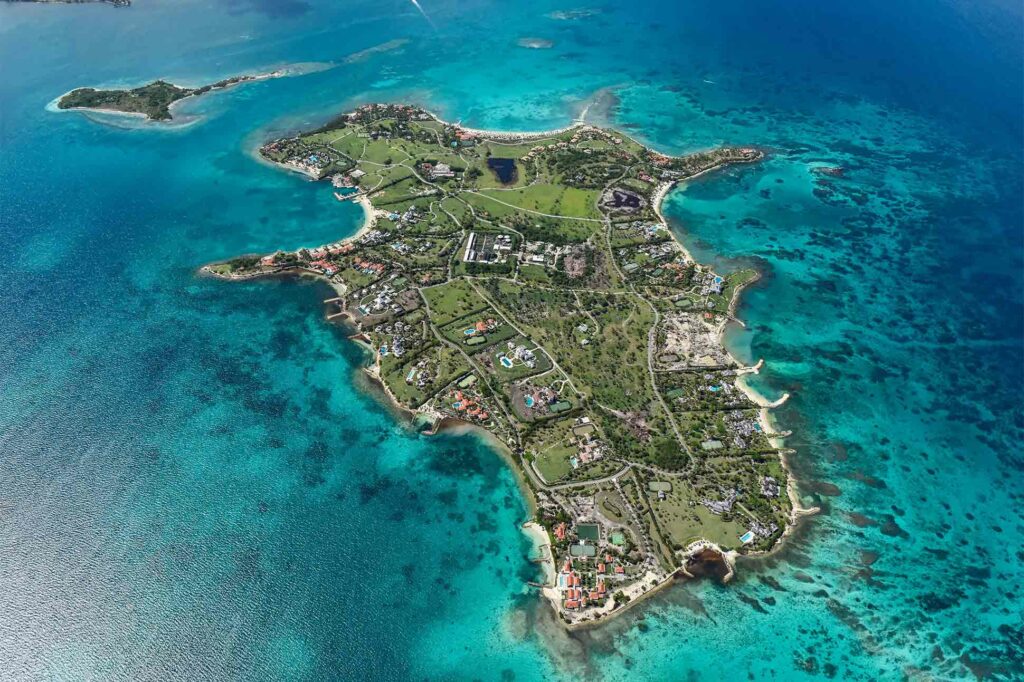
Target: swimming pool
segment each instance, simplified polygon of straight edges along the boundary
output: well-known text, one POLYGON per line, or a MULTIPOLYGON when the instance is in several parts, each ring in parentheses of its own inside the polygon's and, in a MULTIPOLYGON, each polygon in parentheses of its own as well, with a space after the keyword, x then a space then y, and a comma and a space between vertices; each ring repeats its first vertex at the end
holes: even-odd
POLYGON ((468 336, 472 335, 476 333, 476 329, 474 328, 464 329, 464 335, 468 336))
POLYGON ((527 395, 524 397, 524 401, 525 405, 529 408, 533 407, 535 403, 534 399, 532 395, 527 395))
POLYGON ((505 356, 500 356, 500 362, 505 368, 510 369, 513 367, 513 362, 509 358, 505 356))
POLYGON ((739 538, 743 544, 747 544, 754 539, 754 533, 751 531, 747 531, 744 535, 739 538))

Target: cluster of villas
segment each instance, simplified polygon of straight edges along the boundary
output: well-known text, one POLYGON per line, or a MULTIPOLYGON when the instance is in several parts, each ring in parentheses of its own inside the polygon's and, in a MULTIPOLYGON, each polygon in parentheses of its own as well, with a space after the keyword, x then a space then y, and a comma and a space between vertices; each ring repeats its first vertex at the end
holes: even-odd
POLYGON ((295 140, 283 139, 270 142, 261 149, 261 154, 272 159, 274 155, 282 155, 279 163, 305 174, 317 178, 322 177, 331 165, 341 160, 341 155, 327 148, 318 148, 312 151, 302 145, 297 145, 295 140))
POLYGON ((389 211, 384 213, 389 220, 395 223, 399 229, 417 224, 422 216, 415 206, 410 206, 404 213, 400 213, 393 211, 389 211))
POLYGON ((616 229, 649 241, 657 239, 662 239, 667 236, 667 229, 662 223, 652 223, 640 220, 632 220, 628 221, 615 223, 616 229))
POLYGON ((390 343, 382 345, 378 352, 382 357, 390 354, 397 358, 401 357, 405 354, 406 350, 407 337, 415 333, 416 329, 410 325, 401 320, 397 320, 392 324, 379 324, 374 327, 374 332, 379 335, 391 335, 390 343))
MULTIPOLYGON (((336 266, 326 259, 349 253, 355 247, 350 243, 345 242, 325 245, 312 249, 300 249, 295 255, 301 260, 306 261, 309 265, 322 270, 327 266, 331 266, 336 272, 336 266)), ((290 255, 280 251, 261 257, 260 262, 263 267, 271 267, 280 264, 281 259, 290 255)))
POLYGON ((519 255, 520 262, 524 264, 552 267, 558 262, 559 257, 565 254, 571 247, 563 245, 556 245, 548 242, 538 241, 530 241, 525 243, 522 251, 519 255))
POLYGON ((380 281, 371 283, 366 287, 352 293, 351 298, 358 301, 357 310, 362 316, 379 315, 389 312, 397 314, 402 314, 406 310, 398 301, 400 291, 397 285, 403 283, 405 279, 399 279, 397 275, 392 275, 391 279, 386 282, 380 281))
POLYGON ((365 275, 382 275, 387 268, 385 264, 358 257, 353 260, 352 265, 353 269, 365 275))
POLYGON ((678 279, 687 277, 692 263, 678 247, 671 241, 664 241, 628 248, 618 249, 617 256, 624 262, 623 270, 627 275, 631 275, 643 273, 655 278, 659 278, 668 275, 678 279))
MULTIPOLYGON (((747 526, 748 530, 739 538, 743 545, 748 545, 758 539, 768 539, 780 530, 775 522, 763 522, 750 518, 747 526)), ((737 504, 738 491, 734 488, 722 491, 722 499, 717 500, 705 497, 700 500, 701 504, 714 514, 723 515, 732 513, 737 504)), ((760 480, 760 491, 763 496, 769 498, 777 498, 781 492, 777 482, 773 477, 765 476, 760 480)), ((740 509, 745 511, 742 505, 738 505, 740 509)))
POLYGON ((589 531, 597 531, 597 526, 592 524, 579 524, 574 529, 577 540, 572 539, 567 523, 562 522, 553 526, 552 531, 556 544, 563 545, 568 541, 568 553, 555 580, 555 587, 560 593, 563 608, 570 611, 581 611, 591 607, 601 606, 610 595, 609 582, 620 584, 631 578, 622 559, 607 552, 602 554, 589 531), (588 535, 585 540, 581 535, 588 535))
POLYGON ((731 442, 732 446, 737 449, 744 449, 752 446, 764 435, 761 424, 752 412, 739 410, 727 412, 724 416, 724 422, 732 437, 731 442))
POLYGON ((498 354, 497 358, 500 364, 506 369, 511 369, 518 362, 531 369, 535 368, 536 364, 536 356, 534 351, 510 341, 507 343, 506 352, 498 354))
POLYGON ((437 163, 423 162, 420 167, 428 176, 432 180, 451 178, 455 177, 455 172, 450 165, 443 163, 437 163))
POLYGON ((470 323, 462 332, 464 344, 473 346, 482 344, 486 342, 487 334, 492 333, 500 327, 500 322, 495 318, 486 318, 470 323))
POLYGON ((598 440, 587 437, 583 439, 579 442, 577 456, 570 459, 571 466, 575 469, 583 465, 602 459, 607 451, 607 446, 598 440))
POLYGON ((604 602, 608 595, 604 572, 605 564, 597 564, 598 573, 592 587, 583 587, 581 573, 573 569, 572 560, 567 558, 559 574, 557 584, 558 588, 562 593, 562 607, 567 610, 579 610, 604 602))
POLYGON ((485 424, 490 421, 491 417, 483 396, 473 388, 477 378, 473 373, 458 381, 446 397, 440 400, 450 406, 450 409, 444 408, 456 418, 472 423, 485 424))
POLYGON ((527 380, 516 386, 515 392, 521 397, 522 405, 516 408, 522 418, 528 420, 549 414, 560 414, 571 409, 572 403, 568 400, 562 398, 559 392, 550 386, 534 386, 527 380))
POLYGON ((433 367, 432 360, 428 355, 419 359, 406 375, 405 382, 410 385, 416 385, 418 389, 423 389, 433 382, 435 374, 433 367))
POLYGON ((724 278, 708 270, 704 270, 695 274, 693 281, 695 285, 700 286, 700 293, 705 296, 712 295, 721 295, 724 290, 725 282, 724 278))
MULTIPOLYGON (((585 140, 603 139, 615 145, 620 145, 624 142, 622 138, 611 134, 606 131, 590 126, 581 126, 568 141, 555 142, 544 145, 535 145, 524 155, 519 158, 524 162, 530 161, 547 151, 567 148, 576 145, 585 140)), ((583 149, 584 153, 590 153, 590 149, 583 149)))
MULTIPOLYGON (((749 411, 739 410, 725 411, 723 418, 724 424, 729 434, 728 445, 737 450, 743 450, 759 445, 759 441, 764 437, 763 429, 755 414, 749 411)), ((713 437, 708 437, 701 442, 702 449, 706 451, 724 450, 727 446, 721 436, 716 432, 713 437)))

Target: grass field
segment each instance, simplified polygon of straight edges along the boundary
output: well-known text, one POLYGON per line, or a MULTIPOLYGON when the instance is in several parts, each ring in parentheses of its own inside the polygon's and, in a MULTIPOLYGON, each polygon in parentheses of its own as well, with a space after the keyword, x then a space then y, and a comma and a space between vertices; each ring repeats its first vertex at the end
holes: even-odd
POLYGON ((666 492, 666 500, 658 500, 656 495, 649 495, 650 504, 661 528, 668 536, 668 540, 678 546, 684 547, 697 539, 704 538, 725 548, 734 548, 740 545, 739 537, 748 530, 744 524, 736 520, 726 521, 720 516, 714 514, 700 503, 692 489, 676 484, 671 492, 666 492), (690 502, 695 502, 695 506, 690 506, 690 502))
MULTIPOLYGON (((543 183, 539 183, 524 188, 511 190, 481 190, 481 194, 513 206, 540 213, 559 216, 596 219, 602 218, 596 207, 597 192, 593 191, 543 183)), ((486 203, 484 207, 492 210, 486 203)), ((488 202, 492 205, 497 202, 488 202)))
POLYGON ((435 325, 441 327, 472 313, 485 310, 490 307, 465 280, 457 279, 438 286, 423 289, 422 292, 429 306, 431 319, 435 325))
POLYGON ((569 441, 572 436, 573 419, 560 419, 546 422, 533 430, 529 435, 525 444, 528 451, 533 452, 537 470, 547 483, 551 483, 566 477, 572 470, 570 459, 578 454, 578 448, 569 445, 569 441))

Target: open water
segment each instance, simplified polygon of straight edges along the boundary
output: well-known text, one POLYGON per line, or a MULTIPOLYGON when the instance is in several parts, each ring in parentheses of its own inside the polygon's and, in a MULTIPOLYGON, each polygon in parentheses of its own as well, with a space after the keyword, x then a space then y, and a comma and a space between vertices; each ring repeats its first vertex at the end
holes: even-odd
POLYGON ((2 4, 0 18, 0 679, 517 679, 1019 679, 1024 676, 1022 426, 1024 32, 1018 3, 956 0, 595 3, 420 0, 425 16, 405 0, 136 0, 134 6, 2 4), (267 137, 308 127, 361 102, 412 101, 474 127, 532 130, 563 126, 588 105, 589 120, 615 125, 669 153, 726 143, 763 145, 771 154, 765 163, 700 179, 669 196, 665 212, 694 255, 723 269, 756 264, 764 278, 745 294, 729 343, 739 356, 769 361, 758 388, 794 396, 775 416, 789 430, 805 503, 824 507, 771 559, 742 562, 734 585, 679 585, 599 630, 567 636, 524 583, 537 575, 520 524, 528 514, 510 470, 486 444, 470 436, 423 437, 410 430, 360 379, 361 353, 323 318, 324 285, 290 280, 230 284, 197 277, 198 265, 239 253, 315 245, 357 230, 359 209, 333 201, 330 190, 258 163, 251 150, 267 137), (140 84, 157 77, 196 84, 284 65, 301 65, 304 75, 245 85, 180 107, 185 126, 162 128, 45 109, 51 100, 75 86, 140 84), (842 166, 843 177, 820 175, 816 166, 842 166))

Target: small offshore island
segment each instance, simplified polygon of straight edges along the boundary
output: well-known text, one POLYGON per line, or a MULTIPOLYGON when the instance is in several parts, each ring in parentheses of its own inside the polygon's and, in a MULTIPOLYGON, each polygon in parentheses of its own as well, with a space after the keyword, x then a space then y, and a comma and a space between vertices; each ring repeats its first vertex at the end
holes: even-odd
POLYGON ((129 114, 140 114, 153 121, 168 121, 172 119, 171 105, 186 98, 201 96, 211 91, 223 89, 241 83, 277 77, 284 75, 283 70, 264 74, 234 76, 217 82, 195 88, 181 87, 163 80, 157 80, 143 86, 131 89, 110 89, 78 88, 63 95, 57 102, 57 107, 62 110, 75 109, 82 109, 129 114))
POLYGON ((362 230, 351 239, 292 252, 245 256, 203 267, 204 272, 232 280, 297 271, 326 278, 338 292, 330 318, 345 317, 374 359, 367 369, 396 404, 439 429, 456 423, 478 426, 506 445, 535 499, 536 523, 526 524, 548 551, 548 584, 540 585, 563 622, 571 626, 596 623, 679 576, 712 573, 727 581, 735 555, 770 551, 801 513, 779 435, 771 431, 767 402, 746 387, 741 377, 761 367, 743 367, 724 349, 720 333, 731 319, 738 290, 758 276, 752 269, 721 276, 695 262, 673 237, 658 208, 672 184, 727 165, 760 161, 761 150, 725 147, 675 158, 660 154, 619 133, 580 123, 550 133, 516 134, 472 130, 444 122, 419 107, 367 104, 316 131, 266 143, 259 153, 265 159, 318 180, 331 178, 338 201, 360 201, 369 216, 362 230))

